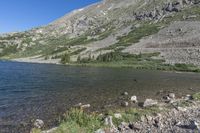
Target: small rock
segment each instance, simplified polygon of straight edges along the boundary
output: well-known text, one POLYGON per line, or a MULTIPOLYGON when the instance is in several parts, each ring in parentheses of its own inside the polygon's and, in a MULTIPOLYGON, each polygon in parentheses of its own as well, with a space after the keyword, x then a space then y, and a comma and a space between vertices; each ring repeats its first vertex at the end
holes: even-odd
POLYGON ((82 105, 82 103, 79 103, 73 106, 77 107, 81 107, 82 105))
POLYGON ((122 122, 118 127, 119 132, 120 131, 124 131, 128 129, 129 129, 129 124, 125 122, 122 122))
POLYGON ((143 105, 143 107, 150 107, 158 104, 157 100, 147 99, 146 99, 143 105))
POLYGON ((125 101, 120 104, 125 107, 126 107, 130 104, 129 103, 125 101))
POLYGON ((137 100, 137 96, 133 96, 129 99, 134 103, 135 103, 139 102, 137 100))
POLYGON ((82 108, 82 109, 91 107, 91 105, 90 104, 86 104, 84 105, 79 106, 82 108))
POLYGON ((128 127, 133 130, 134 130, 134 125, 135 124, 129 123, 128 127))
POLYGON ((175 94, 173 93, 169 93, 168 96, 169 98, 174 99, 175 99, 175 94))
POLYGON ((111 127, 114 127, 114 125, 112 120, 112 116, 109 116, 105 118, 105 125, 107 125, 111 127))
POLYGON ((175 121, 174 125, 179 126, 181 125, 181 122, 180 121, 176 122, 178 121, 175 121))
POLYGON ((143 116, 141 116, 141 122, 145 122, 146 120, 147 119, 143 116))
POLYGON ((170 99, 170 97, 168 96, 164 96, 163 99, 169 101, 170 99))
POLYGON ((94 132, 96 133, 104 133, 106 132, 102 129, 98 129, 98 130, 94 132))
POLYGON ((178 110, 183 112, 187 111, 187 109, 182 107, 177 107, 178 110))
POLYGON ((193 99, 191 95, 185 95, 187 96, 183 99, 188 100, 192 100, 193 99))
POLYGON ((114 117, 118 119, 122 118, 122 115, 120 113, 116 113, 115 112, 114 117))
POLYGON ((154 119, 154 126, 158 128, 159 126, 160 128, 160 120, 161 119, 158 118, 154 119))
POLYGON ((36 121, 34 123, 34 127, 40 129, 43 127, 44 127, 44 122, 42 120, 38 119, 36 119, 36 121))
POLYGON ((192 121, 194 120, 190 121, 190 123, 189 127, 192 129, 198 129, 200 132, 200 126, 198 122, 196 121, 192 121))
POLYGON ((123 95, 127 96, 128 94, 128 92, 124 92, 123 95))
POLYGON ((134 130, 138 131, 142 129, 141 125, 137 123, 133 124, 133 130, 134 130))
POLYGON ((151 116, 147 115, 146 114, 146 118, 148 122, 149 124, 153 119, 151 116))

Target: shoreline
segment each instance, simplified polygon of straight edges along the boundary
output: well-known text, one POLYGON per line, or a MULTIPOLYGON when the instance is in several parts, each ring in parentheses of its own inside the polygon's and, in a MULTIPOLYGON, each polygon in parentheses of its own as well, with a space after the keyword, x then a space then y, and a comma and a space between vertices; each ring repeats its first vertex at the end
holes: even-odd
MULTIPOLYGON (((58 127, 55 127, 49 130, 42 130, 38 127, 31 130, 31 133, 58 133, 63 132, 70 133, 73 131, 86 133, 90 132, 101 133, 111 132, 116 133, 128 133, 141 132, 141 133, 149 131, 152 132, 161 132, 165 133, 172 132, 178 132, 185 133, 197 131, 200 132, 200 121, 198 121, 199 117, 200 105, 200 93, 196 93, 192 95, 187 95, 181 98, 176 98, 175 94, 171 93, 162 98, 164 101, 160 101, 152 99, 146 99, 143 104, 139 101, 137 101, 137 96, 129 96, 127 92, 122 95, 127 98, 123 103, 121 103, 122 108, 115 110, 110 110, 107 112, 98 113, 92 112, 87 112, 91 105, 86 103, 85 105, 79 104, 64 114, 65 117, 58 127), (138 107, 132 107, 132 105, 138 105, 138 107), (93 122, 95 124, 92 126, 93 122)), ((35 126, 39 126, 38 125, 34 123, 35 126)))
POLYGON ((137 70, 152 70, 164 72, 181 73, 200 73, 200 72, 198 72, 190 70, 182 71, 184 70, 171 70, 152 68, 138 68, 132 65, 116 65, 110 64, 98 63, 100 64, 96 63, 69 63, 63 64, 58 61, 44 60, 39 61, 37 60, 29 60, 26 58, 20 58, 18 59, 0 59, 0 61, 7 61, 23 63, 40 64, 45 64, 56 65, 67 66, 71 66, 88 67, 94 67, 111 68, 131 68, 137 70), (23 60, 24 59, 26 60, 23 60))

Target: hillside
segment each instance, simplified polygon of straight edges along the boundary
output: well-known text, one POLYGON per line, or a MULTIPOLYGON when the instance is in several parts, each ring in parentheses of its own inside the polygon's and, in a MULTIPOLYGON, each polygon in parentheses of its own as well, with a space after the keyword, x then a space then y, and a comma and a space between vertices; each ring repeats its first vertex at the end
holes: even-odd
POLYGON ((200 35, 200 0, 124 0, 103 0, 103 1, 72 12, 53 22, 48 25, 32 29, 24 32, 4 34, 0 36, 0 58, 5 59, 28 62, 51 63, 62 63, 108 66, 122 66, 138 68, 144 68, 168 70, 199 71, 200 61, 199 37, 200 35))

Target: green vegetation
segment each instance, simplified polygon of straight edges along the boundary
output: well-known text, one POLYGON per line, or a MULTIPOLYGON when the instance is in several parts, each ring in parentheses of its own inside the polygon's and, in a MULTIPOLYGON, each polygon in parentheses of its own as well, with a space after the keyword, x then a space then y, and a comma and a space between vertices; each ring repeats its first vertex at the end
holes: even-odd
POLYGON ((148 53, 142 54, 142 53, 135 55, 137 54, 120 53, 122 52, 116 51, 114 52, 108 53, 101 55, 100 55, 95 59, 90 56, 91 57, 87 58, 79 59, 77 63, 74 64, 77 65, 94 66, 107 67, 130 67, 136 69, 143 69, 156 70, 175 71, 197 72, 200 72, 200 68, 191 64, 174 64, 176 65, 165 64, 165 61, 161 59, 152 58, 154 57, 158 57, 159 53, 148 53))
POLYGON ((17 45, 11 45, 9 46, 4 48, 2 52, 0 54, 0 58, 2 56, 6 56, 10 54, 13 54, 17 52, 17 45))
POLYGON ((140 39, 146 36, 147 36, 157 33, 160 29, 160 25, 158 24, 144 24, 142 25, 138 28, 132 28, 132 31, 127 34, 128 35, 121 36, 116 39, 118 39, 118 43, 114 44, 116 45, 111 45, 111 46, 107 48, 103 48, 106 49, 107 51, 107 49, 111 50, 109 49, 115 49, 115 48, 123 46, 126 47, 134 43, 140 42, 139 41, 140 39))
POLYGON ((61 63, 64 64, 71 62, 70 61, 70 55, 68 54, 64 54, 61 58, 61 63))
POLYGON ((200 68, 199 68, 196 66, 192 64, 175 64, 174 66, 174 70, 181 71, 185 71, 188 72, 186 71, 190 72, 188 71, 193 72, 200 72, 200 68))
POLYGON ((113 122, 115 125, 119 125, 122 122, 127 122, 127 123, 131 122, 135 122, 141 120, 141 117, 145 115, 153 115, 153 114, 161 112, 161 110, 156 106, 152 107, 143 109, 139 108, 135 108, 123 109, 115 111, 113 112, 111 111, 110 110, 108 114, 112 116, 113 116, 113 122), (116 112, 120 113, 122 117, 120 118, 115 118, 114 115, 116 112))
POLYGON ((192 97, 195 101, 196 100, 200 101, 200 92, 198 93, 196 93, 192 95, 192 97))
MULTIPOLYGON (((88 113, 82 110, 83 109, 77 109, 75 108, 68 111, 68 112, 64 114, 64 118, 62 122, 60 124, 58 128, 54 133, 92 133, 101 128, 106 128, 106 126, 104 123, 104 121, 103 116, 95 113, 88 113)), ((156 106, 154 107, 146 108, 144 109, 140 108, 136 108, 122 109, 115 111, 108 111, 108 113, 106 113, 110 116, 113 116, 113 121, 114 125, 118 125, 122 122, 134 122, 140 120, 142 116, 147 115, 153 115, 153 114, 161 112, 161 110, 156 106), (119 113, 123 116, 120 118, 116 118, 114 117, 114 113, 119 113)), ((33 133, 41 133, 41 130, 37 129, 33 129, 32 132, 33 133)))
POLYGON ((56 133, 79 133, 77 132, 86 133, 91 133, 104 126, 103 124, 104 124, 101 117, 99 115, 95 114, 89 114, 80 109, 71 109, 69 112, 64 115, 65 117, 65 118, 62 123, 59 127, 56 133))
POLYGON ((39 129, 33 128, 31 131, 31 133, 40 133, 43 132, 39 129))
POLYGON ((76 55, 87 49, 88 48, 83 48, 79 49, 69 54, 72 55, 76 55))

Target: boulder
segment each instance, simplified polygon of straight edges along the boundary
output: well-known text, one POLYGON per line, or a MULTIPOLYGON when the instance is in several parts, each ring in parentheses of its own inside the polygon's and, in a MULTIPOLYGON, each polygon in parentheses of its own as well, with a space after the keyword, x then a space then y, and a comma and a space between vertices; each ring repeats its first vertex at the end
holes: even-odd
POLYGON ((38 119, 36 119, 34 123, 34 127, 40 129, 43 127, 44 127, 44 122, 42 120, 38 119))
POLYGON ((157 100, 147 99, 146 99, 143 105, 143 107, 150 107, 158 104, 157 100))

